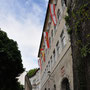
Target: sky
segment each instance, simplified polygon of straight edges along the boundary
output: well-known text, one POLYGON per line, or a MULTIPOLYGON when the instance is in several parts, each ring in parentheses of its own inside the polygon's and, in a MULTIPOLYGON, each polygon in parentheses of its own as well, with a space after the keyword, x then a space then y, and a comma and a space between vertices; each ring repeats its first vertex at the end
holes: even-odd
POLYGON ((23 62, 22 62, 27 71, 31 69, 39 67, 38 66, 38 53, 41 37, 44 23, 46 12, 48 1, 49 0, 0 0, 0 26, 1 30, 5 31, 10 39, 12 39, 16 41, 17 41, 19 49, 21 52, 23 62))

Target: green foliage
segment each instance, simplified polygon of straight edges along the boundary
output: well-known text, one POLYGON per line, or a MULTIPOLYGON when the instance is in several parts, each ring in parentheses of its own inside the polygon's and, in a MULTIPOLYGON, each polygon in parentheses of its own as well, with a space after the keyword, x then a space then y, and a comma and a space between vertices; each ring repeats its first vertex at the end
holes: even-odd
POLYGON ((70 23, 73 19, 73 23, 72 21, 74 28, 74 29, 77 34, 80 29, 83 22, 90 19, 89 10, 89 5, 90 1, 89 3, 84 4, 80 6, 80 8, 75 9, 70 12, 70 8, 67 9, 68 14, 69 15, 65 17, 66 25, 69 26, 69 28, 73 29, 71 28, 73 27, 70 27, 71 26, 70 23))
POLYGON ((75 85, 74 89, 77 90, 84 90, 88 89, 86 88, 87 86, 86 79, 87 81, 86 76, 86 60, 87 62, 89 55, 90 57, 90 33, 87 32, 89 32, 89 28, 90 12, 90 0, 73 0, 75 1, 70 3, 72 4, 68 6, 67 10, 68 16, 65 17, 65 19, 68 30, 67 30, 71 38, 71 42, 72 46, 71 44, 72 49, 73 61, 74 78, 74 87, 75 85))
POLYGON ((67 29, 69 35, 70 34, 72 33, 72 29, 70 28, 67 29))
MULTIPOLYGON (((82 41, 80 36, 81 32, 80 30, 84 28, 82 28, 83 22, 84 22, 90 19, 90 16, 89 11, 90 13, 89 9, 90 11, 89 7, 90 2, 88 3, 86 3, 82 4, 78 9, 76 5, 76 8, 71 11, 71 10, 70 6, 67 10, 68 14, 68 16, 65 16, 66 26, 68 27, 67 31, 69 32, 67 33, 71 35, 72 34, 72 30, 74 30, 77 40, 76 44, 77 44, 81 51, 81 55, 82 57, 86 57, 89 52, 88 49, 89 51, 89 47, 84 47, 88 45, 87 43, 83 48, 83 46, 82 41), (71 24, 72 22, 72 26, 71 24)), ((89 33, 86 38, 90 37, 89 33)))
POLYGON ((69 16, 65 16, 65 19, 66 23, 69 23, 69 16))
POLYGON ((77 40, 76 43, 79 47, 80 46, 82 45, 82 41, 81 40, 77 40))
POLYGON ((34 69, 29 70, 29 72, 27 74, 29 77, 30 78, 35 75, 35 74, 38 69, 36 68, 34 69))
POLYGON ((87 38, 90 38, 90 34, 87 34, 87 38))
POLYGON ((13 41, 13 40, 8 38, 6 33, 0 30, 0 90, 13 90, 10 88, 14 87, 13 88, 17 86, 15 86, 17 82, 16 76, 17 77, 24 71, 22 63, 21 55, 19 50, 18 49, 17 42, 13 41))
POLYGON ((89 44, 86 45, 81 48, 81 53, 82 57, 86 57, 89 52, 90 55, 90 48, 88 48, 89 44))

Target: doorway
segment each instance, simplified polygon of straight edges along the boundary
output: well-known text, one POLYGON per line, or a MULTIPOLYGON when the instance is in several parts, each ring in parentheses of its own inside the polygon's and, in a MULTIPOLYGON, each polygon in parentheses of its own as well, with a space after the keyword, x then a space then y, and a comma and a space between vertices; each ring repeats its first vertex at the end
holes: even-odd
POLYGON ((67 78, 64 78, 62 81, 61 86, 61 90, 70 90, 70 86, 69 81, 67 78))

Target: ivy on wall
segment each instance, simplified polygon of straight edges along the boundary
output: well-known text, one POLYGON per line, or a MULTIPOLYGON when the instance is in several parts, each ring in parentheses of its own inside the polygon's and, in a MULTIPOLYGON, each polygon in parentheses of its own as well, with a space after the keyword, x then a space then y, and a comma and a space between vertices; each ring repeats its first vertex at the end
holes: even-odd
MULTIPOLYGON (((82 41, 81 32, 81 31, 85 25, 85 22, 88 20, 90 20, 90 8, 89 4, 90 6, 90 1, 87 3, 83 3, 85 4, 80 5, 80 8, 79 6, 75 6, 75 7, 72 11, 70 6, 67 10, 68 15, 66 16, 65 17, 66 25, 68 28, 68 30, 67 30, 70 36, 72 34, 72 30, 74 30, 75 34, 77 40, 76 43, 78 46, 80 50, 81 54, 81 56, 82 58, 88 56, 86 55, 90 54, 90 49, 89 45, 90 47, 90 42, 87 42, 86 45, 83 45, 82 41)), ((87 37, 83 37, 86 38, 90 38, 90 34, 87 34, 87 37)))
POLYGON ((74 80, 77 80, 74 83, 75 87, 74 85, 74 90, 87 90, 86 79, 86 73, 85 75, 86 71, 85 72, 86 64, 86 60, 85 62, 86 57, 90 55, 90 33, 85 32, 89 30, 89 29, 86 24, 90 21, 90 0, 73 0, 74 2, 70 4, 67 8, 67 12, 68 14, 69 15, 65 16, 66 25, 67 27, 67 31, 71 38, 71 42, 73 50, 72 52, 74 56, 72 57, 74 58, 73 63, 74 67, 73 65, 74 70, 73 68, 74 72, 74 80), (73 40, 72 38, 73 36, 73 40))

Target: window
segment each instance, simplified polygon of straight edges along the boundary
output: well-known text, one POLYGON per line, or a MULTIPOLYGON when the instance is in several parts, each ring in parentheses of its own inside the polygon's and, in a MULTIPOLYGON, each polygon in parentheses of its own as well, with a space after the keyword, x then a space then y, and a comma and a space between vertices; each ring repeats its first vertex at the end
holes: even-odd
POLYGON ((45 77, 46 75, 46 68, 45 70, 45 77))
POLYGON ((49 16, 49 21, 47 27, 47 31, 49 32, 52 20, 51 16, 49 16))
POLYGON ((51 24, 51 22, 48 23, 47 31, 49 32, 51 24))
POLYGON ((57 17, 59 24, 61 19, 61 14, 60 9, 58 9, 57 13, 57 17))
POLYGON ((53 42, 53 30, 51 30, 51 38, 53 42))
POLYGON ((44 70, 43 77, 45 77, 45 72, 44 70))
POLYGON ((52 21, 51 15, 50 14, 49 23, 53 22, 52 21))
POLYGON ((48 53, 46 48, 45 50, 45 60, 47 56, 48 53))
POLYGON ((34 85, 36 81, 36 80, 35 78, 33 81, 34 85))
POLYGON ((51 38, 49 36, 49 45, 51 49, 51 38))
POLYGON ((54 32, 56 29, 56 25, 54 25, 54 32))
POLYGON ((64 30, 63 30, 60 37, 61 37, 62 48, 64 48, 66 44, 65 35, 64 34, 64 30))
POLYGON ((50 61, 48 61, 48 71, 50 71, 50 61))
POLYGON ((53 30, 51 30, 51 36, 53 39, 53 30))
POLYGON ((51 68, 53 65, 52 56, 50 57, 51 63, 51 68))
POLYGON ((54 83, 54 90, 56 90, 56 85, 54 83))
POLYGON ((56 46, 57 52, 57 56, 59 56, 59 52, 60 46, 59 47, 59 42, 58 40, 56 46))
POLYGON ((53 52, 53 58, 55 62, 55 48, 53 52))
POLYGON ((48 65, 46 66, 47 72, 48 74, 48 65))
POLYGON ((65 8, 63 7, 67 6, 67 1, 65 0, 61 0, 62 7, 65 8))
POLYGON ((53 33, 55 36, 57 28, 57 23, 55 26, 54 24, 54 29, 53 33))
POLYGON ((57 5, 58 0, 54 0, 54 4, 57 5))
POLYGON ((43 58, 41 54, 40 53, 41 60, 42 66, 43 64, 43 58))

